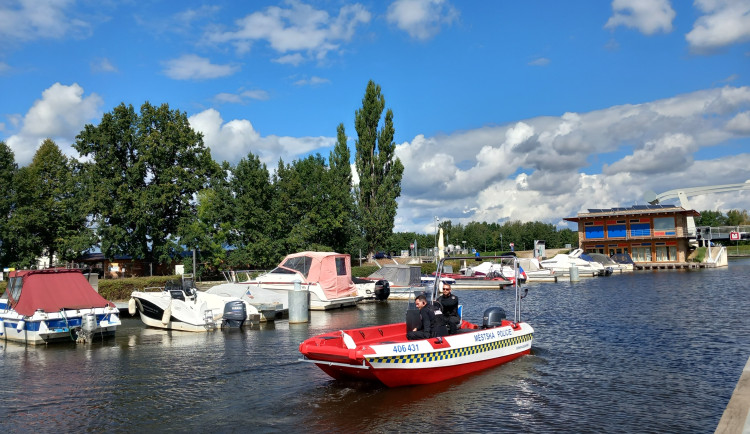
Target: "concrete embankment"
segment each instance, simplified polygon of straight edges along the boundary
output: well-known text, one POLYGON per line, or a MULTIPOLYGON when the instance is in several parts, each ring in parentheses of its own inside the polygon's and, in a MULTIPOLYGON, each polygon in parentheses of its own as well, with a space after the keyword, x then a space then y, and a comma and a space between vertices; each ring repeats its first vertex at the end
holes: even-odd
POLYGON ((715 433, 728 434, 735 434, 739 433, 746 434, 750 433, 750 358, 748 360, 727 406, 720 420, 715 433))

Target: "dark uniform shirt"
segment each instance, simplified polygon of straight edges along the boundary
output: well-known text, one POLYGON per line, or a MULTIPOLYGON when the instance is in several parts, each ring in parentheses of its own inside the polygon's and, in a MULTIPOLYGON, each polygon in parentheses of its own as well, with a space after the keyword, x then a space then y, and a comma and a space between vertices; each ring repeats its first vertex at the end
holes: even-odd
POLYGON ((458 297, 452 294, 448 296, 441 295, 436 299, 441 305, 443 314, 449 317, 458 317, 458 297))
POLYGON ((420 339, 426 339, 432 337, 434 332, 437 328, 435 314, 429 306, 425 306, 419 310, 420 318, 420 323, 416 331, 411 331, 407 332, 407 339, 413 340, 420 339))

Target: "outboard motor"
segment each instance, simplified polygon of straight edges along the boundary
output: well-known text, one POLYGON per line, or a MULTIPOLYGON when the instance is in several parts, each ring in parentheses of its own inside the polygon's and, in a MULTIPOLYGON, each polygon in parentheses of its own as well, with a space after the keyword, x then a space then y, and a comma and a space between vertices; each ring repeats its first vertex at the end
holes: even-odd
POLYGON ((506 319, 506 314, 503 308, 497 307, 490 307, 484 311, 483 316, 483 323, 482 328, 487 328, 499 326, 501 325, 503 319, 506 319))
POLYGON ((82 316, 81 321, 81 328, 77 330, 77 336, 76 343, 82 343, 91 341, 93 334, 97 327, 97 319, 95 313, 87 313, 82 316))
POLYGON ((234 300, 236 301, 231 301, 225 304, 222 320, 222 327, 242 327, 247 317, 247 311, 244 302, 240 300, 234 300))
POLYGON ((374 290, 375 298, 376 300, 381 301, 387 300, 390 294, 390 286, 389 281, 385 280, 378 280, 375 284, 374 290))

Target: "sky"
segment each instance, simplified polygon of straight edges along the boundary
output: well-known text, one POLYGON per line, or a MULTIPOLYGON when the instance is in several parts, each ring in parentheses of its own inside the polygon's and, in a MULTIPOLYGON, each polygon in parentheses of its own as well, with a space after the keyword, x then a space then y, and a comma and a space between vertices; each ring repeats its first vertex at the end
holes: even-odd
MULTIPOLYGON (((193 128, 202 133, 215 161, 235 163, 253 152, 273 171, 281 157, 285 164, 318 152, 327 159, 335 142, 337 125, 344 123, 353 157, 356 138, 354 118, 370 79, 381 86, 386 105, 394 114, 396 154, 405 167, 394 230, 434 233, 436 221, 469 222, 539 221, 572 228, 562 219, 593 208, 625 207, 644 204, 645 192, 750 182, 750 0, 602 0, 456 1, 438 0, 350 1, 228 1, 0 0, 0 139, 12 148, 19 166, 28 165, 41 142, 50 137, 68 156, 79 157, 72 145, 85 124, 95 124, 122 102, 138 110, 145 101, 185 112, 193 128)), ((691 208, 700 210, 750 209, 750 190, 689 197, 691 208)))

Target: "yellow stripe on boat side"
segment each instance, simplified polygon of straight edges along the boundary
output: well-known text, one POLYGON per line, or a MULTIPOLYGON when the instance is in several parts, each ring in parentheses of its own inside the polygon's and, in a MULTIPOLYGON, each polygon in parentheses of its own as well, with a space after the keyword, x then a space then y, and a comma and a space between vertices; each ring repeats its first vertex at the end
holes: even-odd
POLYGON ((464 348, 452 349, 444 351, 426 354, 415 354, 381 357, 368 357, 368 360, 372 363, 399 364, 421 363, 444 360, 476 354, 523 343, 533 339, 533 334, 526 334, 526 335, 514 337, 502 340, 464 348))

